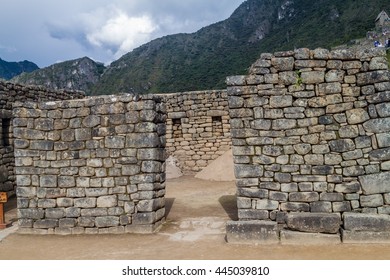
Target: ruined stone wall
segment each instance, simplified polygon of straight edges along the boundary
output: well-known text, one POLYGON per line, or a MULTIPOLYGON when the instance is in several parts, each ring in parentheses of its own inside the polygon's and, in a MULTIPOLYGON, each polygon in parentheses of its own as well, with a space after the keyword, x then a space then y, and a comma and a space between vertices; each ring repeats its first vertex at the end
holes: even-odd
POLYGON ((82 98, 85 96, 83 92, 59 91, 49 90, 43 87, 31 86, 24 86, 0 81, 0 137, 1 135, 0 144, 0 191, 8 192, 11 194, 15 192, 14 158, 13 137, 12 104, 17 101, 24 102, 46 101, 53 100, 64 100, 78 98, 82 98))
POLYGON ((79 100, 32 103, 15 103, 13 109, 15 146, 17 191, 19 225, 21 233, 91 234, 100 233, 153 232, 165 218, 165 117, 165 106, 158 97, 148 95, 140 97, 129 95, 98 97, 79 100))
POLYGON ((166 104, 167 110, 167 149, 168 155, 173 157, 184 174, 189 174, 200 171, 215 159, 231 148, 230 129, 227 96, 226 90, 220 90, 218 91, 202 91, 178 93, 162 95, 166 104))
MULTIPOLYGON (((329 51, 324 49, 292 51, 264 54, 253 65, 248 76, 228 77, 228 93, 234 161, 238 196, 237 200, 239 221, 228 226, 229 238, 233 240, 243 238, 239 233, 245 231, 253 238, 256 231, 258 239, 277 241, 281 238, 285 241, 293 240, 298 232, 331 234, 338 240, 341 228, 344 240, 371 238, 357 234, 362 231, 377 232, 374 239, 382 233, 389 239, 390 221, 390 93, 389 72, 384 50, 379 49, 352 51, 345 50, 329 51), (252 220, 256 223, 244 223, 252 220)), ((300 236, 302 243, 308 238, 300 236)))

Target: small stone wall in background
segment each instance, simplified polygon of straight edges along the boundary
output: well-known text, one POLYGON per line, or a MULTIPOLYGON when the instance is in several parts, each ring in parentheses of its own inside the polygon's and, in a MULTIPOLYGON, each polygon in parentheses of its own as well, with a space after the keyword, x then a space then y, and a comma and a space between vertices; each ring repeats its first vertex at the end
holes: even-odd
POLYGON ((220 90, 218 91, 202 91, 178 93, 159 95, 163 97, 167 107, 167 153, 176 160, 181 170, 184 174, 192 174, 200 171, 225 152, 231 148, 230 129, 230 121, 226 90, 220 90))

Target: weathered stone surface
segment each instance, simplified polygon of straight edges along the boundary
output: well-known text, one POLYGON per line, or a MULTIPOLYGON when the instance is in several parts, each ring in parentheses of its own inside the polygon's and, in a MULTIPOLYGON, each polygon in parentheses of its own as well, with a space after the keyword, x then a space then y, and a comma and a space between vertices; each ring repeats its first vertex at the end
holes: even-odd
POLYGON ((316 192, 291 192, 293 193, 289 193, 289 201, 294 202, 311 202, 318 201, 319 199, 319 194, 316 192))
POLYGON ((364 123, 363 126, 366 131, 366 132, 375 133, 381 133, 390 131, 390 118, 381 118, 377 119, 372 119, 364 123))
POLYGON ((381 231, 377 232, 373 231, 357 231, 343 230, 341 231, 342 235, 342 239, 343 243, 348 244, 376 244, 374 243, 381 244, 390 243, 390 232, 388 231, 381 231))
POLYGON ((310 84, 323 83, 325 80, 325 72, 321 71, 312 71, 308 72, 302 72, 301 75, 302 83, 306 84, 310 84))
POLYGON ((352 213, 343 213, 344 226, 344 230, 355 231, 383 232, 390 231, 390 217, 387 215, 374 214, 352 213))
POLYGON ((367 112, 367 111, 361 108, 357 108, 359 109, 353 109, 346 112, 347 118, 349 124, 358 124, 363 123, 371 118, 369 116, 367 112))
POLYGON ((361 184, 358 183, 360 182, 350 182, 348 183, 336 184, 335 191, 339 193, 359 193, 361 190, 361 184))
POLYGON ((263 175, 263 167, 258 165, 249 166, 245 165, 235 165, 234 169, 235 171, 236 178, 252 178, 259 177, 263 175))
POLYGON ((390 172, 380 172, 382 173, 360 176, 359 178, 362 188, 364 194, 368 195, 372 194, 389 193, 390 191, 390 186, 388 183, 390 179, 390 172))
POLYGON ((279 235, 277 229, 277 223, 268 221, 239 221, 237 222, 233 221, 229 221, 226 226, 226 235, 228 243, 249 244, 259 243, 262 244, 275 244, 279 243, 279 235))
POLYGON ((350 139, 346 139, 344 140, 334 140, 329 142, 329 145, 332 152, 344 152, 351 151, 355 149, 355 145, 354 142, 350 139))
POLYGON ((292 245, 303 245, 301 244, 310 245, 335 245, 341 243, 341 239, 339 234, 328 234, 314 233, 300 232, 285 230, 281 230, 280 235, 281 244, 292 245))
POLYGON ((240 221, 251 220, 267 220, 269 217, 269 213, 267 210, 249 209, 239 209, 238 212, 238 217, 240 221))
POLYGON ((101 227, 114 227, 119 225, 119 217, 112 216, 109 216, 105 217, 96 217, 95 222, 96 227, 100 228, 101 227))
POLYGON ((377 112, 380 117, 389 117, 390 115, 390 103, 388 102, 384 103, 382 103, 375 106, 377 112))
POLYGON ((371 195, 363 196, 365 195, 360 196, 360 205, 363 207, 378 207, 383 205, 384 204, 383 197, 381 194, 373 194, 375 195, 371 195))
POLYGON ((365 73, 361 73, 357 74, 357 85, 364 85, 377 83, 382 82, 389 81, 389 79, 388 72, 383 70, 376 70, 378 71, 374 71, 365 73))
POLYGON ((117 206, 117 197, 116 195, 113 195, 109 196, 101 196, 97 198, 97 207, 113 207, 117 206))
POLYGON ((274 108, 281 108, 288 107, 292 106, 292 96, 290 95, 286 95, 288 96, 271 96, 270 99, 270 106, 274 108))
MULTIPOLYGON (((369 153, 369 157, 371 160, 378 161, 383 161, 390 160, 390 148, 382 148, 384 149, 380 149, 374 150, 369 153)), ((383 144, 382 142, 381 144, 383 144)))
POLYGON ((289 229, 296 230, 304 232, 323 233, 336 233, 339 231, 341 222, 341 216, 335 213, 330 214, 324 213, 288 213, 286 222, 289 229))

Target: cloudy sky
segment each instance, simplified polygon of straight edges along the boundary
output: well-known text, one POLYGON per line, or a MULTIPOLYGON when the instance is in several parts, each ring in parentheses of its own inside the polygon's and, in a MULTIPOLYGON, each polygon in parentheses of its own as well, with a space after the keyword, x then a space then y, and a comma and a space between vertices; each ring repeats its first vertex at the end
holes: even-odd
POLYGON ((205 26, 228 18, 232 13, 244 0, 69 0, 65 1, 55 0, 0 0, 0 58, 7 61, 31 60, 40 67, 45 67, 54 63, 86 56, 106 64, 113 61, 135 48, 156 38, 175 33, 192 33, 205 26))

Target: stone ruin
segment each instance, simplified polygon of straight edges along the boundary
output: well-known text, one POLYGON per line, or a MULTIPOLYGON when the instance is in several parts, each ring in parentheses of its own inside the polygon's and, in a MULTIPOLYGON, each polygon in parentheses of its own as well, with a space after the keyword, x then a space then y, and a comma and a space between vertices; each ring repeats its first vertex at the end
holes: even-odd
MULTIPOLYGON (((390 79, 384 50, 378 49, 351 51, 347 50, 299 49, 294 51, 263 54, 251 68, 249 75, 227 77, 228 90, 139 96, 123 94, 115 96, 85 98, 79 93, 67 96, 59 94, 57 98, 76 100, 52 101, 38 98, 28 101, 14 99, 13 109, 8 105, 2 130, 14 133, 3 133, 3 143, 8 143, 4 149, 16 157, 3 155, 2 168, 8 171, 7 179, 1 178, 3 191, 8 191, 16 174, 19 222, 21 232, 28 233, 82 234, 138 232, 155 232, 165 220, 165 169, 167 156, 173 156, 184 173, 197 172, 231 147, 233 151, 237 190, 238 220, 227 223, 227 238, 229 242, 271 243, 350 242, 389 242, 390 238, 390 163, 390 79), (10 164, 13 160, 16 166, 14 171, 10 164)), ((9 91, 18 85, 0 84, 9 91)))
POLYGON ((339 50, 330 52, 324 49, 291 51, 263 54, 253 65, 248 76, 228 77, 228 94, 232 141, 237 189, 238 221, 230 222, 227 226, 228 241, 233 242, 309 243, 314 242, 390 242, 390 87, 388 65, 384 51, 379 49, 357 51, 339 50))

